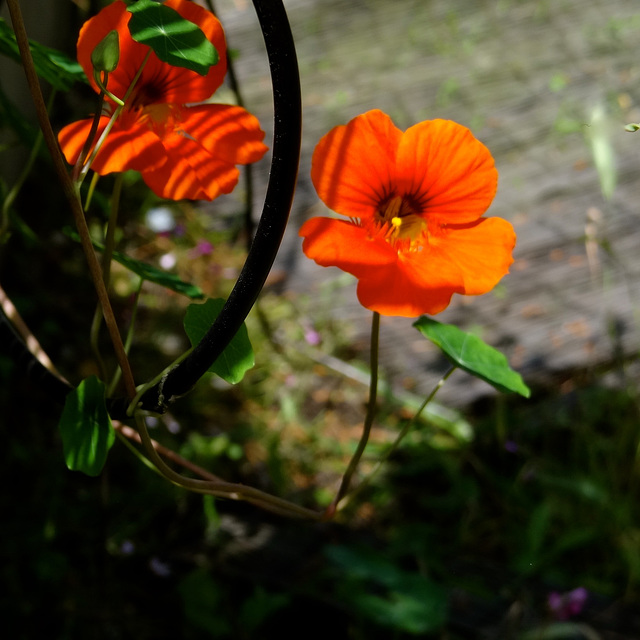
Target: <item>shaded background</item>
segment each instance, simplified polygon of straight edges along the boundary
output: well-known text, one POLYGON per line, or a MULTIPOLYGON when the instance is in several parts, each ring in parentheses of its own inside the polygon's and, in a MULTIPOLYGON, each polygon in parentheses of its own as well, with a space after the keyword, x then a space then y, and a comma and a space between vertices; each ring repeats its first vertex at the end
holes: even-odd
MULTIPOLYGON (((103 477, 94 480, 64 470, 55 424, 60 407, 21 377, 8 359, 0 357, 2 456, 2 613, 22 637, 170 638, 377 637, 490 638, 639 638, 640 524, 638 513, 637 301, 638 297, 638 136, 623 131, 626 123, 640 120, 637 51, 640 15, 634 2, 600 1, 289 0, 286 4, 298 47, 304 102, 303 155, 292 221, 262 304, 269 327, 254 317, 248 322, 258 357, 256 369, 235 389, 206 379, 154 432, 154 436, 228 479, 246 482, 311 506, 326 504, 359 432, 365 399, 369 314, 357 304, 354 279, 303 258, 296 230, 308 216, 325 213, 309 181, 310 156, 316 142, 329 128, 373 107, 385 110, 402 129, 422 119, 445 117, 468 126, 493 152, 500 174, 499 193, 489 213, 511 220, 519 236, 512 272, 490 295, 458 300, 437 318, 475 331, 505 353, 535 391, 531 401, 495 397, 490 387, 458 372, 440 393, 441 411, 419 426, 358 504, 337 524, 291 523, 239 505, 185 495, 153 476, 121 447, 115 447, 103 477), (588 600, 575 612, 550 606, 549 595, 567 593, 584 587, 588 600)), ((79 250, 59 231, 70 222, 44 157, 15 207, 36 238, 23 229, 0 248, 0 280, 53 360, 75 382, 94 371, 86 340, 94 303, 79 250)), ((242 260, 242 248, 220 244, 240 209, 244 190, 209 205, 173 207, 174 225, 165 236, 148 229, 156 203, 132 177, 128 184, 121 248, 157 265, 170 255, 180 275, 195 281, 210 295, 225 295, 242 260)), ((381 333, 384 380, 394 387, 401 402, 383 401, 370 457, 379 454, 448 365, 403 319, 384 319, 381 333)), ((250 1, 217 0, 245 102, 271 136, 271 88, 262 39, 250 1)), ((185 348, 180 319, 185 301, 145 286, 134 366, 141 379, 154 375, 185 348)), ((28 3, 27 27, 34 38, 69 52, 83 14, 69 2, 47 19, 34 1, 28 3)), ((58 127, 91 110, 91 93, 79 88, 57 101, 52 118, 58 127)), ((116 269, 113 295, 123 323, 127 321, 131 278, 116 269)), ((11 135, 0 158, 8 185, 24 152, 11 135)), ((1 88, 21 105, 19 72, 2 61, 1 88)), ((260 211, 268 169, 268 157, 255 169, 255 213, 260 211)), ((228 87, 215 98, 233 100, 228 87)))

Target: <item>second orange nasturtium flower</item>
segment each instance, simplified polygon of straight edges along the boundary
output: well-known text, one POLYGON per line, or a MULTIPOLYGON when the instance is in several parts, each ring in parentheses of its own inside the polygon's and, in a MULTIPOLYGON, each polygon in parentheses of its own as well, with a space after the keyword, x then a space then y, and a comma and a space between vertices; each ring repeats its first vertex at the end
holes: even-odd
POLYGON ((494 198, 497 187, 497 174, 491 154, 465 127, 450 121, 438 120, 421 122, 402 132, 382 111, 374 110, 354 118, 347 125, 336 127, 320 140, 313 154, 311 176, 318 195, 329 208, 349 219, 318 217, 308 220, 300 230, 305 254, 322 266, 336 266, 358 277, 357 295, 362 305, 381 314, 411 317, 438 313, 448 306, 453 294, 477 295, 490 291, 508 271, 515 242, 515 234, 510 223, 500 218, 481 218, 494 198))
MULTIPOLYGON (((226 47, 223 29, 216 17, 198 5, 187 0, 167 0, 165 5, 174 9, 184 18, 198 25, 217 50, 220 59, 204 77, 189 69, 175 67, 163 62, 152 52, 144 63, 150 48, 133 40, 127 26, 131 16, 123 0, 116 0, 83 25, 78 40, 78 59, 94 89, 99 91, 93 79, 91 55, 96 46, 114 29, 118 34, 120 55, 118 66, 108 75, 107 89, 118 98, 123 98, 140 68, 144 66, 125 107, 95 158, 91 168, 101 175, 129 170, 139 171, 147 185, 159 196, 171 199, 213 199, 222 193, 231 193, 240 175, 235 165, 254 162, 262 157, 267 148, 263 143, 264 133, 255 117, 239 106, 215 104, 197 104, 209 99, 222 82, 226 72, 226 47)), ((75 164, 89 135, 92 119, 76 121, 61 130, 58 141, 68 162, 75 164)), ((103 131, 117 106, 106 96, 97 135, 103 131)))

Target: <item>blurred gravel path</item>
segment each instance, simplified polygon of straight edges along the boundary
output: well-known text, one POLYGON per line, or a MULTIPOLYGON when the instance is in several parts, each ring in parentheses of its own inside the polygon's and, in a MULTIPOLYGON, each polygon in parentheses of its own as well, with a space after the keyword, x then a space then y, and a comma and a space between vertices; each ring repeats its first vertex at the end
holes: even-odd
MULTIPOLYGON (((289 0, 286 4, 298 45, 305 113, 303 157, 292 222, 276 267, 286 279, 286 288, 315 296, 319 308, 353 322, 365 341, 370 317, 356 302, 354 280, 333 269, 322 269, 301 255, 297 229, 308 216, 323 212, 309 179, 310 155, 317 140, 329 129, 370 108, 383 108, 402 129, 422 119, 445 117, 467 125, 492 150, 500 173, 499 193, 489 213, 511 220, 519 236, 512 272, 494 292, 480 298, 458 298, 438 319, 478 330, 489 343, 501 349, 530 381, 554 385, 572 370, 609 364, 622 353, 633 355, 639 344, 634 313, 640 299, 640 178, 640 135, 624 132, 625 123, 640 120, 639 62, 640 9, 636 3, 620 0, 489 1, 485 0, 289 0), (602 185, 615 174, 616 182, 610 199, 603 198, 602 185), (603 179, 596 168, 595 156, 603 160, 603 179)), ((218 0, 217 7, 232 47, 240 52, 236 65, 247 105, 270 130, 272 116, 269 77, 262 42, 251 4, 240 0, 218 0)), ((404 319, 385 319, 383 326, 383 363, 394 383, 413 383, 418 391, 428 390, 444 369, 435 352, 404 319)), ((489 386, 459 373, 442 397, 459 406, 489 391, 489 386)), ((262 200, 264 177, 258 177, 256 204, 262 200)))

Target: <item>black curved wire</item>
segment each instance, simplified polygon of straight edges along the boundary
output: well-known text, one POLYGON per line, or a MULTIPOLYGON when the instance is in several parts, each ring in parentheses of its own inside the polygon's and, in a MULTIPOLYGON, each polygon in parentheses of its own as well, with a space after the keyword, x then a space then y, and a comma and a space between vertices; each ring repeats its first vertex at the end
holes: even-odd
MULTIPOLYGON (((300 156, 302 117, 300 82, 294 41, 286 12, 281 0, 253 0, 264 38, 271 72, 274 107, 274 134, 270 174, 262 214, 248 255, 239 277, 222 311, 205 336, 189 355, 141 398, 141 409, 163 413, 172 399, 184 394, 192 388, 221 354, 239 329, 257 299, 275 259, 287 224, 295 190, 300 156)), ((30 352, 5 315, 0 312, 0 347, 45 390, 56 400, 63 401, 70 387, 45 368, 30 352)), ((129 402, 126 398, 108 399, 109 414, 115 419, 124 419, 129 402)))

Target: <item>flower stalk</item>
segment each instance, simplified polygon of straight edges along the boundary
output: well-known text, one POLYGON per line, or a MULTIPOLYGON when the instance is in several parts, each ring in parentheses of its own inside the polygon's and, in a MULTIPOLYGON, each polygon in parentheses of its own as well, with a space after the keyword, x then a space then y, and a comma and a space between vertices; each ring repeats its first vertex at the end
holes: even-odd
POLYGON ((362 434, 356 449, 344 474, 336 496, 326 512, 326 517, 332 517, 339 507, 341 501, 349 491, 350 483, 364 452, 368 442, 372 426, 375 418, 377 407, 378 372, 379 354, 379 337, 380 315, 375 311, 372 315, 372 323, 370 347, 370 373, 369 396, 362 434))

